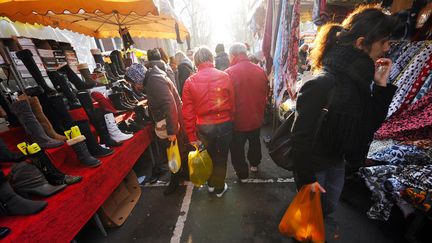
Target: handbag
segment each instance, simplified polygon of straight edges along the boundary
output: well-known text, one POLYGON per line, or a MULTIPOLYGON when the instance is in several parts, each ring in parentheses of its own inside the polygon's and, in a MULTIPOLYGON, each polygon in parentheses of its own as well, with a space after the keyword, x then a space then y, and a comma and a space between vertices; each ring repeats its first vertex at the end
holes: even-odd
MULTIPOLYGON (((280 167, 287 170, 292 171, 294 170, 295 166, 292 156, 292 142, 291 135, 292 129, 295 119, 295 112, 292 112, 282 124, 274 133, 269 145, 269 154, 273 161, 280 167)), ((317 122, 317 126, 315 134, 315 139, 317 135, 328 111, 328 109, 334 97, 334 88, 332 88, 329 93, 328 101, 326 105, 322 110, 319 118, 317 122)))

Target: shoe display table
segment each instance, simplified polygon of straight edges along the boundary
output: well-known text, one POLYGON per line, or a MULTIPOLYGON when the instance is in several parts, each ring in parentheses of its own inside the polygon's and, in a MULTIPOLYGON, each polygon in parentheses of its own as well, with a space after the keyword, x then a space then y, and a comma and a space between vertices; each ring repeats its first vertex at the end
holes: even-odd
MULTIPOLYGON (((133 138, 125 142, 122 146, 113 148, 115 153, 105 158, 101 158, 102 164, 96 168, 90 168, 82 166, 77 159, 75 154, 71 148, 65 144, 59 148, 47 149, 46 152, 56 166, 63 172, 70 175, 80 175, 83 177, 82 181, 76 184, 68 186, 61 192, 48 198, 38 198, 38 200, 44 200, 48 202, 48 206, 42 211, 34 215, 24 216, 0 217, 0 226, 11 228, 11 233, 1 242, 70 242, 87 222, 88 222, 106 200, 122 181, 131 170, 138 159, 144 152, 150 144, 152 139, 151 127, 149 126, 135 134, 133 138)), ((8 131, 0 133, 0 137, 3 138, 10 148, 16 151, 17 149, 13 147, 18 143, 24 141, 26 137, 22 128, 15 128, 8 131)), ((10 164, 2 164, 1 167, 5 174, 9 173, 10 164)))

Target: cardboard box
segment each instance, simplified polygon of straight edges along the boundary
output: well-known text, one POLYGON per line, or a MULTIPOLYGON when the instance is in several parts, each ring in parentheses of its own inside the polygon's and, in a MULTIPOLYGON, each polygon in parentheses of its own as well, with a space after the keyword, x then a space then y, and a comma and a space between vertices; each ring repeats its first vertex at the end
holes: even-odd
POLYGON ((137 203, 140 197, 141 193, 141 188, 138 182, 137 176, 133 170, 124 178, 124 180, 120 184, 105 202, 99 210, 99 215, 104 226, 112 228, 121 226, 126 220, 137 203))

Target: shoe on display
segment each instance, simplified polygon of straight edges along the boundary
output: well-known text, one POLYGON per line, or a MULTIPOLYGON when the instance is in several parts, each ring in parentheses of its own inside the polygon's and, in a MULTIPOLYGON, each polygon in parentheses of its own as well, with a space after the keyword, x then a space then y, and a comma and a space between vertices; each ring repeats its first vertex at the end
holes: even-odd
POLYGON ((131 139, 133 136, 134 135, 122 133, 118 127, 117 126, 113 113, 108 113, 103 117, 105 117, 106 127, 107 125, 109 135, 114 141, 119 142, 125 141, 131 139))
POLYGON ((8 235, 11 231, 10 228, 6 227, 0 227, 0 239, 2 239, 8 235))
POLYGON ((221 198, 228 189, 228 185, 225 183, 224 182, 224 187, 222 192, 216 194, 217 197, 220 198, 221 198))
POLYGON ((25 160, 27 158, 21 153, 11 152, 8 148, 7 146, 1 138, 0 139, 0 162, 20 162, 25 160))
POLYGON ((8 181, 2 181, 0 184, 0 215, 10 216, 23 215, 29 215, 37 213, 42 210, 47 206, 47 202, 43 201, 35 201, 26 199, 15 193, 10 185, 8 181))
POLYGON ((67 140, 67 144, 74 150, 77 156, 79 161, 84 165, 90 167, 98 167, 101 163, 101 161, 93 157, 90 153, 85 142, 86 138, 85 136, 81 135, 80 136, 67 140))

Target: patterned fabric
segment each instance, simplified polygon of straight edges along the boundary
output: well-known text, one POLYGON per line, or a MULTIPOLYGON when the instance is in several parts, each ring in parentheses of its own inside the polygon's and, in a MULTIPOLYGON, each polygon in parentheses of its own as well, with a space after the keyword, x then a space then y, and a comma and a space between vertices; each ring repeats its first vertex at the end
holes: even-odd
POLYGON ((402 183, 407 186, 419 189, 426 191, 432 191, 432 164, 428 164, 430 165, 408 165, 402 168, 401 171, 393 176, 396 178, 402 183))
POLYGON ((375 135, 375 139, 392 139, 402 141, 406 140, 410 140, 429 139, 432 134, 432 92, 430 92, 408 109, 393 117, 386 121, 376 133, 375 135))
POLYGON ((412 145, 398 144, 400 145, 393 145, 387 148, 372 155, 369 159, 377 161, 385 162, 392 165, 402 165, 413 164, 420 165, 431 164, 432 159, 428 153, 424 150, 412 145))
POLYGON ((132 82, 137 83, 142 83, 144 80, 147 69, 142 65, 141 64, 137 64, 135 63, 126 70, 125 76, 129 78, 132 82))
POLYGON ((432 71, 432 55, 431 57, 430 55, 428 60, 423 67, 419 75, 413 84, 406 96, 405 99, 400 107, 395 113, 395 114, 399 113, 407 108, 411 103, 421 88, 432 71))
POLYGON ((285 79, 283 67, 286 61, 288 52, 288 44, 289 34, 290 28, 288 20, 291 16, 290 15, 289 0, 281 0, 282 4, 281 16, 280 21, 276 46, 273 66, 274 66, 274 78, 273 95, 277 106, 281 103, 284 94, 286 90, 285 82, 284 81, 285 79))
POLYGON ((359 172, 361 176, 365 181, 366 186, 369 188, 372 193, 372 199, 374 203, 367 213, 368 217, 372 219, 378 220, 382 220, 386 221, 390 216, 391 210, 394 204, 394 203, 391 199, 391 195, 385 192, 384 182, 398 172, 398 167, 391 165, 382 165, 380 166, 366 167, 360 168, 359 172))
POLYGON ((422 69, 425 65, 432 53, 432 45, 429 45, 421 51, 411 62, 407 68, 402 72, 395 85, 399 87, 398 88, 390 105, 387 116, 388 117, 392 116, 399 108, 402 104, 411 89, 411 88, 419 75, 422 69))
POLYGON ((369 159, 370 159, 372 155, 376 153, 389 147, 398 143, 398 141, 390 139, 386 140, 373 140, 371 144, 370 143, 369 151, 367 157, 369 159))
POLYGON ((415 103, 423 97, 431 90, 432 86, 432 73, 426 80, 424 84, 413 100, 411 104, 413 104, 415 103))
POLYGON ((421 139, 423 140, 406 141, 401 142, 404 144, 413 145, 426 150, 430 150, 432 147, 432 139, 421 139))
POLYGON ((391 83, 394 83, 398 78, 400 74, 410 62, 418 53, 425 46, 425 42, 413 42, 408 44, 403 48, 402 52, 403 54, 399 56, 399 57, 394 63, 391 70, 390 75, 390 79, 391 83))
POLYGON ((298 73, 297 71, 298 61, 298 52, 299 48, 298 46, 299 42, 300 28, 300 4, 301 0, 295 0, 293 5, 292 10, 290 29, 290 37, 288 45, 288 56, 286 62, 284 66, 285 74, 285 78, 287 90, 290 97, 293 101, 296 97, 296 85, 298 73))
POLYGON ((424 212, 429 212, 432 206, 432 191, 426 192, 428 191, 423 191, 419 189, 413 188, 407 188, 403 190, 402 189, 401 194, 402 198, 404 199, 412 205, 421 210, 424 212))

